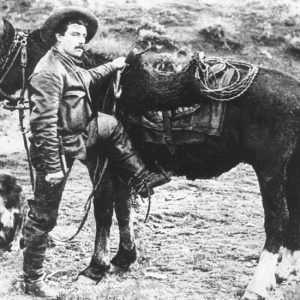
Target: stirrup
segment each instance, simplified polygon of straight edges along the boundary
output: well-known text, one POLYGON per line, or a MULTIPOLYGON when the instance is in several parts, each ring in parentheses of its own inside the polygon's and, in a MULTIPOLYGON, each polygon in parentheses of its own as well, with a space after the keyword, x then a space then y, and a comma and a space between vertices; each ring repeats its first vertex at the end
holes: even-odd
POLYGON ((154 194, 154 188, 162 185, 169 182, 170 178, 164 173, 159 174, 155 173, 151 173, 148 171, 143 171, 136 175, 129 184, 129 186, 133 189, 135 193, 139 195, 143 198, 146 198, 154 194))

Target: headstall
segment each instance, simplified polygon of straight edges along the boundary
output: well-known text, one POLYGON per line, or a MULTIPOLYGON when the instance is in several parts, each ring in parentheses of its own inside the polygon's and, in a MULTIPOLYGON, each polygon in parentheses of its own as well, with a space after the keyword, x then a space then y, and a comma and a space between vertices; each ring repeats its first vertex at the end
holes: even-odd
POLYGON ((32 188, 34 191, 34 177, 32 165, 30 156, 29 151, 28 143, 26 135, 27 131, 24 125, 24 121, 25 115, 24 110, 30 108, 25 106, 27 102, 24 97, 26 88, 26 70, 28 57, 27 56, 27 42, 28 34, 25 33, 19 30, 15 34, 13 42, 9 48, 7 53, 4 57, 0 59, 2 66, 0 70, 0 96, 2 99, 2 107, 11 111, 15 110, 19 110, 19 120, 20 130, 22 134, 25 150, 26 150, 32 188), (22 83, 20 92, 19 97, 14 97, 8 94, 3 91, 2 86, 9 73, 12 69, 16 62, 19 56, 20 60, 20 63, 22 75, 22 83))

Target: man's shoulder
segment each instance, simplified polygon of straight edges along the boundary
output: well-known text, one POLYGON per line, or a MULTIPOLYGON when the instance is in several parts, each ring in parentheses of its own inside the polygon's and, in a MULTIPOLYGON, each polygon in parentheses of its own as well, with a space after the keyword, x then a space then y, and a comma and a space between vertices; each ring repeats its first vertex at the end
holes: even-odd
POLYGON ((58 58, 53 51, 49 50, 40 60, 37 64, 33 72, 29 78, 30 83, 34 78, 38 81, 46 79, 50 77, 59 79, 63 77, 65 70, 61 62, 58 58))
POLYGON ((40 73, 51 73, 58 74, 64 72, 64 69, 62 64, 60 60, 55 53, 50 49, 40 60, 37 64, 34 70, 33 74, 40 73))

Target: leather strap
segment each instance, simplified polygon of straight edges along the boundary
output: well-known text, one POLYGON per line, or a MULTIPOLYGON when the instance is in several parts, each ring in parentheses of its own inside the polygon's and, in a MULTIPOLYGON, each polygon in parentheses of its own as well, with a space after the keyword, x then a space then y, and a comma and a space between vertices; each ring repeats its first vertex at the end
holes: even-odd
POLYGON ((170 111, 163 111, 162 113, 163 117, 163 121, 165 137, 165 142, 167 145, 171 154, 174 154, 175 152, 175 148, 173 139, 171 129, 171 125, 170 118, 171 114, 170 111))

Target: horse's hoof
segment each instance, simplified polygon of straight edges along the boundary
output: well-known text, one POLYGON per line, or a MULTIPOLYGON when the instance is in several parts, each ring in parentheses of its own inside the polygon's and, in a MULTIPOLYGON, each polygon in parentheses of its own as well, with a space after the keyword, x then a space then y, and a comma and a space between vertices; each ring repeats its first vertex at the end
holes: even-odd
POLYGON ((248 286, 245 291, 244 295, 242 296, 241 300, 258 300, 269 299, 269 291, 273 289, 274 288, 276 284, 275 279, 275 276, 273 276, 274 278, 269 284, 262 284, 262 282, 258 282, 252 281, 248 286))
POLYGON ((88 277, 81 275, 79 275, 76 281, 77 284, 84 286, 91 286, 96 284, 95 280, 92 279, 88 277))
POLYGON ((107 271, 111 274, 115 274, 120 273, 125 271, 127 270, 123 268, 125 267, 120 267, 116 265, 111 264, 110 267, 109 271, 107 271))
POLYGON ((127 250, 121 245, 119 245, 119 249, 116 255, 115 255, 111 261, 111 264, 115 266, 124 270, 128 270, 131 264, 136 261, 137 257, 137 252, 135 244, 134 246, 131 250, 127 250))
POLYGON ((89 279, 94 281, 97 283, 102 280, 102 279, 108 271, 110 267, 110 265, 100 265, 98 264, 92 259, 89 266, 78 274, 78 278, 82 276, 89 278, 89 279))
POLYGON ((10 247, 10 251, 15 252, 17 252, 21 250, 19 244, 19 242, 15 241, 17 242, 13 242, 10 247))
POLYGON ((269 295, 262 296, 255 293, 256 292, 248 291, 246 290, 244 294, 240 300, 263 300, 267 298, 268 296, 269 295))
POLYGON ((102 280, 105 275, 106 272, 101 271, 94 268, 91 268, 90 266, 85 269, 78 274, 78 278, 83 277, 85 277, 89 279, 90 280, 94 281, 95 284, 102 280))
POLYGON ((258 300, 269 299, 269 291, 273 289, 275 289, 274 288, 276 284, 275 279, 275 275, 273 281, 267 285, 260 285, 261 282, 255 284, 255 282, 251 282, 246 289, 244 294, 241 299, 242 300, 258 300))
POLYGON ((280 284, 284 281, 286 281, 289 277, 293 270, 292 269, 292 268, 282 265, 279 265, 279 267, 277 269, 275 274, 276 280, 277 283, 280 284))
POLYGON ((294 251, 284 248, 283 250, 282 259, 277 269, 275 274, 277 283, 281 283, 289 279, 290 275, 297 275, 299 274, 300 262, 300 251, 294 251))

